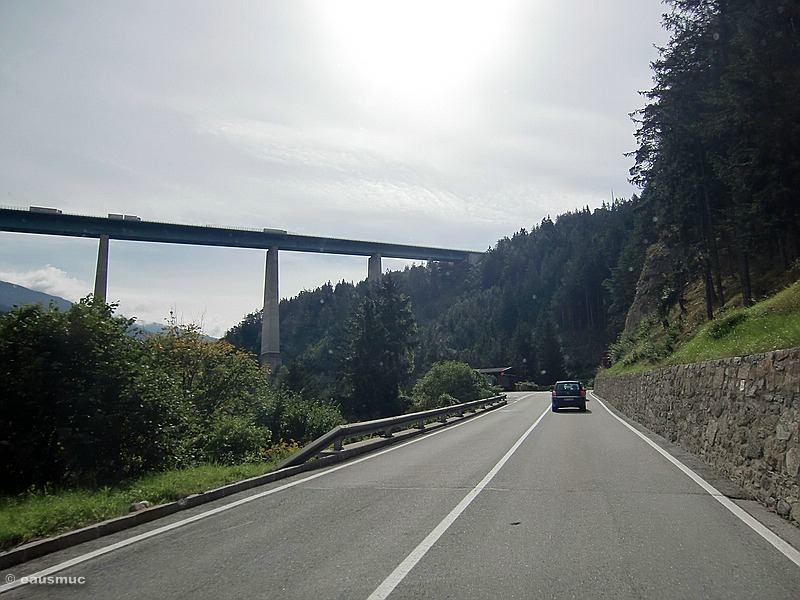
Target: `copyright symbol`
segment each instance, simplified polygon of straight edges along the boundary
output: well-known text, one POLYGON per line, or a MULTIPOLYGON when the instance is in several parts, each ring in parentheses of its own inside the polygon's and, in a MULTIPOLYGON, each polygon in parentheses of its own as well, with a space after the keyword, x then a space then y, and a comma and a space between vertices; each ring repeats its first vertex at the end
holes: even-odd
POLYGON ((13 574, 7 574, 5 580, 6 578, 6 582, 10 584, 15 582, 16 578, 13 574))

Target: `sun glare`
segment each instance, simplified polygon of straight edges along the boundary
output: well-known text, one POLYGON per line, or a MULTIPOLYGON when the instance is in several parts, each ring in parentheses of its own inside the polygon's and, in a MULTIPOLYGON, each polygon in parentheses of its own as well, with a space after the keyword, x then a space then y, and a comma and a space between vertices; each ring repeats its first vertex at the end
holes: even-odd
POLYGON ((320 2, 318 6, 321 22, 333 41, 331 59, 344 75, 373 95, 405 102, 414 101, 434 102, 451 98, 485 75, 502 55, 512 22, 509 2, 413 0, 393 1, 339 0, 335 2, 320 2))

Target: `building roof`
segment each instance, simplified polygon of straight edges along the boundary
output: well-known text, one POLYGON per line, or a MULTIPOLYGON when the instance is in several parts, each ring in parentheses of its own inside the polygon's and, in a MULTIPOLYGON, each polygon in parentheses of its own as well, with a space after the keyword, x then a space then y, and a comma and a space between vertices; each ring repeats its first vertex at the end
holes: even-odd
POLYGON ((500 367, 480 369, 475 369, 478 373, 485 374, 501 374, 506 373, 512 370, 514 368, 510 367, 500 367))

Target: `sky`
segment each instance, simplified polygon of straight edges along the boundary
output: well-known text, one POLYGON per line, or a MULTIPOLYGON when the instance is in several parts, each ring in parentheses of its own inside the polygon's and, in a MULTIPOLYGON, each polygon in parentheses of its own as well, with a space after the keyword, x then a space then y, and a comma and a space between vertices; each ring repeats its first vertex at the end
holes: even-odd
MULTIPOLYGON (((83 215, 132 214, 151 221, 287 230, 292 233, 480 251, 544 219, 638 193, 628 180, 636 143, 631 113, 645 104, 639 92, 652 87, 650 64, 668 39, 660 20, 667 8, 658 0, 291 0, 235 1, 1 0, 0 21, 0 206, 43 206, 83 215)), ((180 321, 202 325, 206 333, 217 337, 263 304, 264 251, 111 241, 108 296, 124 315, 162 324, 172 312, 180 321)), ((0 232, 0 279, 76 301, 93 290, 98 240, 0 232)), ((287 298, 331 282, 363 280, 367 274, 367 257, 280 252, 280 297, 287 298)), ((411 262, 384 259, 383 269, 401 270, 411 262)))

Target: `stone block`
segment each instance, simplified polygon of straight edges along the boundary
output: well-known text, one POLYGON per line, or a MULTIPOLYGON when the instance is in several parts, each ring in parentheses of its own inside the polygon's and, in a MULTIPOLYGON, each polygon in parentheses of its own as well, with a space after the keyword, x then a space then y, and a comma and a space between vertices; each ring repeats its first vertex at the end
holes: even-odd
POLYGON ((791 506, 790 518, 796 522, 800 522, 800 502, 794 502, 791 506))
POLYGON ((800 473, 800 447, 794 445, 787 450, 785 454, 785 464, 786 474, 791 478, 797 478, 800 473))

